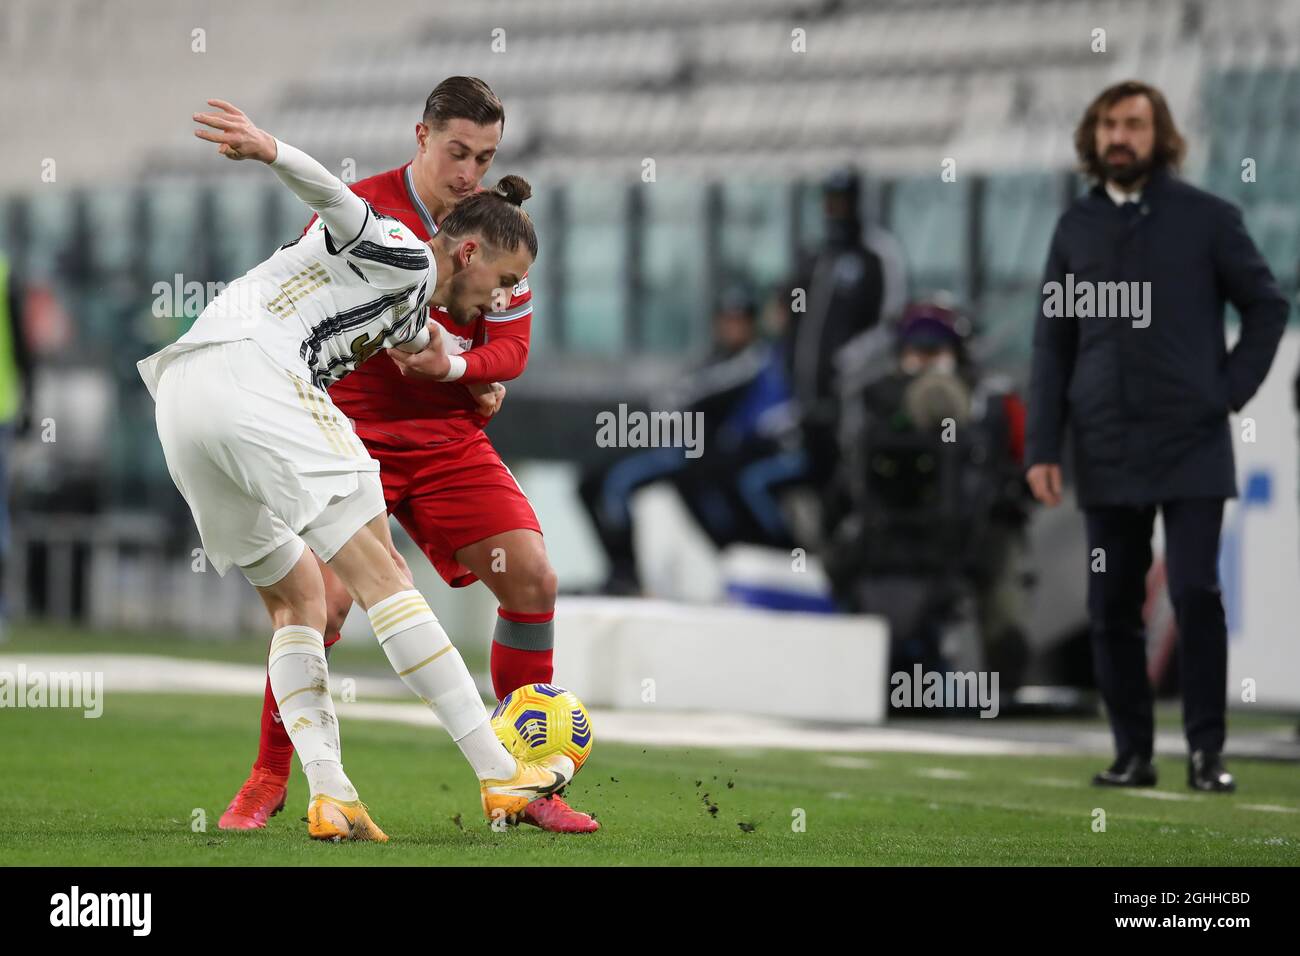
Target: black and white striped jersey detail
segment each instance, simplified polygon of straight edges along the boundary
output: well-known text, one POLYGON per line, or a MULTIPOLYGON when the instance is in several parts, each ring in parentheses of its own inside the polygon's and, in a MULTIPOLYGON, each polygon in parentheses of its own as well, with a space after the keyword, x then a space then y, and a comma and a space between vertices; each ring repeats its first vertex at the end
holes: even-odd
POLYGON ((365 217, 360 228, 355 236, 340 246, 335 245, 334 238, 327 227, 321 221, 321 227, 323 234, 326 251, 333 255, 340 255, 348 251, 351 246, 366 233, 367 227, 371 225, 372 219, 381 218, 374 211, 369 202, 365 202, 365 217))
POLYGON ((429 255, 425 250, 388 246, 368 241, 360 241, 347 254, 353 258, 372 261, 402 269, 421 272, 429 267, 429 255))
MULTIPOLYGON (((345 354, 332 358, 321 368, 312 370, 312 383, 319 388, 325 389, 346 376, 378 349, 384 339, 398 331, 406 320, 397 320, 390 325, 379 328, 376 332, 377 338, 367 343, 374 347, 366 354, 345 354)), ((401 336, 400 341, 407 341, 407 336, 401 336)))
POLYGON ((388 310, 396 310, 396 318, 391 324, 369 331, 366 336, 368 342, 377 344, 401 330, 410 332, 394 337, 394 344, 414 337, 423 326, 424 303, 427 281, 379 297, 342 312, 327 316, 313 327, 309 336, 301 342, 299 356, 312 372, 313 378, 320 385, 322 377, 328 385, 352 369, 360 357, 345 338, 347 333, 363 329, 388 310), (333 374, 342 367, 342 375, 333 374), (420 321, 413 321, 413 316, 420 317, 420 321))

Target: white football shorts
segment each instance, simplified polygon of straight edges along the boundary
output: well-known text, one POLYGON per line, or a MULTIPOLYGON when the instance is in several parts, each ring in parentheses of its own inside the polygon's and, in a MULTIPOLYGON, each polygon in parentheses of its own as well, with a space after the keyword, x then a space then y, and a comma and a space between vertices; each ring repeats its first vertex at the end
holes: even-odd
POLYGON ((267 587, 287 575, 307 545, 326 562, 365 524, 386 510, 377 464, 325 392, 278 365, 252 339, 232 342, 171 347, 139 364, 156 397, 156 421, 169 472, 192 512, 208 560, 223 576, 232 564, 239 567, 254 586, 267 587))

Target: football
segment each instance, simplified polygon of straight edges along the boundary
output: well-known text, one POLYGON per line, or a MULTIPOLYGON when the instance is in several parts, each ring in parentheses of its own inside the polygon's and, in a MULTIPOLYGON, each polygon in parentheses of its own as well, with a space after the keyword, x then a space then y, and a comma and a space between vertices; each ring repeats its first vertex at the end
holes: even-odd
POLYGON ((518 759, 537 760, 557 753, 567 756, 573 761, 575 772, 580 769, 590 753, 593 739, 590 718, 583 703, 574 693, 551 684, 537 683, 523 686, 509 693, 499 702, 492 715, 493 729, 506 748, 518 759))

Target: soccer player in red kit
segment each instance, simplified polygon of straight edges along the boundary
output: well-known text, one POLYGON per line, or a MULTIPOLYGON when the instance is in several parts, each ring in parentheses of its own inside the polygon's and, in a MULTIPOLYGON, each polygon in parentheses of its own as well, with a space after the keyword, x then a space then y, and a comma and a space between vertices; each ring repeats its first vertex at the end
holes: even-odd
MULTIPOLYGON (((378 462, 388 508, 450 586, 461 587, 481 579, 500 602, 491 655, 491 675, 497 698, 522 685, 552 681, 553 616, 557 580, 546 554, 539 522, 526 496, 486 436, 484 427, 500 403, 500 383, 523 373, 529 349, 532 302, 526 276, 512 289, 497 289, 496 300, 460 316, 432 307, 431 314, 443 327, 448 347, 439 364, 399 362, 397 350, 364 364, 330 389, 330 398, 354 423, 357 435, 378 462)), ((416 131, 417 153, 410 163, 351 185, 378 212, 396 218, 423 240, 433 238, 439 222, 458 201, 478 190, 501 141, 504 108, 486 83, 473 77, 450 77, 434 88, 416 131)), ((283 806, 293 750, 268 681, 264 699, 259 753, 251 774, 219 821, 221 829, 259 829, 283 806)), ((570 808, 560 797, 535 800, 520 819, 553 832, 590 832, 599 828, 593 817, 570 808)), ((326 648, 336 641, 352 602, 342 583, 323 566, 327 597, 326 648)))

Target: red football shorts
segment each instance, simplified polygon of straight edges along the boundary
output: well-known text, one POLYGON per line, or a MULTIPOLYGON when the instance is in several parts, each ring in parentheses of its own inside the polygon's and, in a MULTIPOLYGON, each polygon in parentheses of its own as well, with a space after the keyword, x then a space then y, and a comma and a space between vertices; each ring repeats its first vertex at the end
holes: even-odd
POLYGON ((359 423, 356 431, 373 457, 378 461, 387 507, 450 587, 464 587, 477 580, 477 576, 453 557, 459 549, 497 534, 517 529, 542 530, 528 499, 483 431, 470 438, 414 448, 384 444, 384 438, 359 423))

